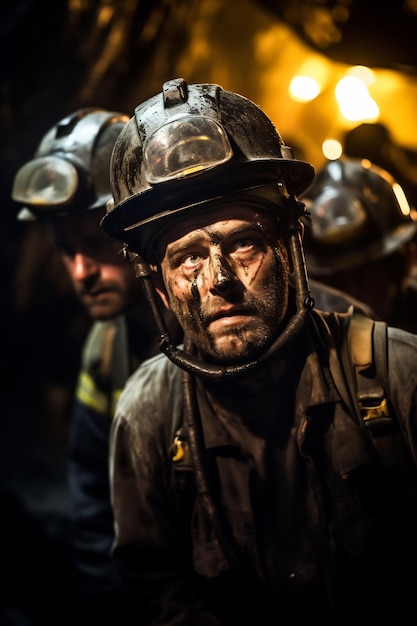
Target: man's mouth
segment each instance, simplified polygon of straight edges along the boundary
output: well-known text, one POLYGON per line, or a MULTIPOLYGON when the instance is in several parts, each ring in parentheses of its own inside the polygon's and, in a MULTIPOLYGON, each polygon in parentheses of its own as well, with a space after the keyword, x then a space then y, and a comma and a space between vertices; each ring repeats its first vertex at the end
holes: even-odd
POLYGON ((99 300, 108 296, 110 292, 110 290, 106 289, 101 289, 99 290, 85 291, 81 294, 83 299, 89 301, 99 301, 99 300))
POLYGON ((207 325, 212 331, 215 328, 224 328, 242 324, 248 321, 248 317, 253 317, 253 310, 245 307, 231 307, 227 309, 220 309, 213 314, 208 316, 207 325))

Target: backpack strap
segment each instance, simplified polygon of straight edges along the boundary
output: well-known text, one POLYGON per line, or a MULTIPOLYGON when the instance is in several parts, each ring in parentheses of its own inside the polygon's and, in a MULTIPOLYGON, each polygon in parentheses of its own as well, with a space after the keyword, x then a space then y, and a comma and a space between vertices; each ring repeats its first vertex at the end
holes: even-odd
POLYGON ((387 394, 388 379, 387 356, 387 324, 382 321, 377 321, 365 315, 358 309, 353 308, 345 349, 349 351, 351 365, 353 369, 356 392, 360 418, 364 426, 371 429, 392 421, 388 407, 387 394))
POLYGON ((389 389, 387 341, 387 324, 382 321, 376 321, 366 315, 359 309, 349 308, 350 320, 345 340, 342 346, 342 360, 347 380, 353 382, 353 388, 356 392, 356 401, 353 407, 359 422, 368 433, 372 441, 374 448, 385 467, 397 470, 401 468, 408 471, 411 465, 412 459, 409 448, 405 441, 400 423, 396 416, 394 409, 390 401, 389 389))

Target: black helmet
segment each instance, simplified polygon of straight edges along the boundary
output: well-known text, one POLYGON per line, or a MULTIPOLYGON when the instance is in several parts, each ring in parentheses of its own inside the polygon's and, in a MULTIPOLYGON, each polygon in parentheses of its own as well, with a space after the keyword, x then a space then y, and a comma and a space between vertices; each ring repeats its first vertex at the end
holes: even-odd
POLYGON ((257 105, 240 95, 223 89, 217 84, 188 84, 180 78, 165 82, 162 92, 136 107, 135 114, 121 133, 114 148, 111 166, 111 182, 114 200, 109 203, 107 213, 102 222, 102 228, 111 236, 127 243, 130 249, 149 258, 151 243, 164 226, 186 210, 196 210, 209 202, 230 194, 280 182, 290 194, 298 194, 306 189, 313 179, 315 169, 307 163, 295 160, 290 147, 286 146, 273 124, 257 105))
POLYGON ((109 169, 111 153, 116 139, 130 118, 124 114, 97 108, 83 108, 69 115, 56 124, 45 134, 38 147, 33 160, 22 166, 15 176, 12 191, 13 200, 25 206, 18 214, 18 219, 25 220, 65 216, 69 214, 104 207, 111 197, 109 169))
POLYGON ((328 162, 318 171, 314 182, 301 198, 310 217, 305 223, 304 246, 308 270, 312 275, 323 276, 360 266, 391 254, 414 237, 417 230, 417 223, 411 218, 411 209, 403 190, 390 173, 367 160, 345 158, 328 162))

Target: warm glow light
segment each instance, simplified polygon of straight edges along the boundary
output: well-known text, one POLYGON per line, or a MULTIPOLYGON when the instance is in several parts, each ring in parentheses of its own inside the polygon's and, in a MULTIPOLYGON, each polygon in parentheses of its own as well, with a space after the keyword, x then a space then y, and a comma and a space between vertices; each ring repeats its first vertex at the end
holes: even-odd
POLYGON ((369 68, 365 66, 354 66, 347 71, 347 75, 356 77, 362 81, 367 87, 375 82, 375 75, 373 71, 369 68))
POLYGON ((379 115, 379 109, 376 103, 371 97, 365 84, 358 78, 354 76, 347 76, 338 82, 335 89, 335 95, 338 102, 341 113, 347 120, 356 122, 361 121, 374 121, 379 115))
POLYGON ((327 139, 322 144, 322 152, 326 159, 330 160, 334 160, 340 158, 343 150, 340 142, 336 140, 332 139, 327 139))
POLYGON ((290 96, 294 99, 298 101, 305 102, 310 101, 317 97, 320 92, 320 87, 317 81, 311 77, 305 76, 295 76, 291 81, 289 88, 290 96))

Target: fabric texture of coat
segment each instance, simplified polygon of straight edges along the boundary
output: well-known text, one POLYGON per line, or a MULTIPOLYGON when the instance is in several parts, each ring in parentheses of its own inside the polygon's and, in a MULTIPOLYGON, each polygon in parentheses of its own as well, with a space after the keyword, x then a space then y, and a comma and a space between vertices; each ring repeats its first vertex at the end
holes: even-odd
MULTIPOLYGON (((388 328, 389 405, 394 414, 392 448, 383 460, 365 428, 359 423, 339 391, 345 380, 340 355, 348 313, 340 315, 313 310, 304 330, 257 375, 257 383, 196 381, 196 400, 201 423, 202 453, 215 508, 232 554, 226 553, 203 499, 205 494, 197 493, 194 471, 181 440, 184 431, 183 372, 162 354, 147 361, 130 377, 119 401, 111 432, 111 484, 116 523, 114 554, 123 577, 137 597, 145 624, 194 626, 213 625, 232 626, 241 623, 275 624, 287 614, 296 625, 315 616, 323 624, 369 624, 388 616, 403 622, 412 603, 415 578, 408 567, 417 554, 417 484, 415 475, 417 411, 417 336, 398 329, 388 328)), ((380 434, 392 440, 389 431, 380 434)))

